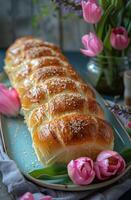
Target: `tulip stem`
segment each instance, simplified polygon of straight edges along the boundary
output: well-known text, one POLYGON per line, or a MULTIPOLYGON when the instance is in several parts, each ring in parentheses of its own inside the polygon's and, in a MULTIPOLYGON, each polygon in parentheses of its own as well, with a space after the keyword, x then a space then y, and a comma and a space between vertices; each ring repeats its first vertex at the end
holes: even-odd
POLYGON ((95 24, 93 24, 93 28, 95 33, 96 33, 96 29, 95 24))
POLYGON ((122 51, 122 55, 124 58, 125 54, 125 51, 123 49, 122 51))
POLYGON ((99 87, 99 82, 100 84, 103 73, 103 66, 102 57, 98 56, 97 55, 98 62, 100 66, 101 70, 101 71, 97 80, 96 85, 97 86, 99 87))

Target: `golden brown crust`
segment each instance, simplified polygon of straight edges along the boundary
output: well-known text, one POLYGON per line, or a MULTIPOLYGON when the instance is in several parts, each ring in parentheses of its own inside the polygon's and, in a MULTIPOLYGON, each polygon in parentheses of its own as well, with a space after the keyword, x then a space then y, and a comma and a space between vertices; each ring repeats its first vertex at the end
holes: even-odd
POLYGON ((89 98, 87 99, 83 98, 82 96, 77 94, 72 93, 62 94, 64 93, 57 95, 48 102, 48 109, 49 115, 51 118, 52 119, 63 115, 68 113, 69 114, 73 112, 87 114, 95 115, 101 118, 104 118, 103 112, 99 105, 98 104, 95 100, 89 98))
POLYGON ((98 137, 100 139, 98 144, 103 145, 104 145, 105 141, 107 144, 106 143, 107 147, 112 142, 113 136, 112 130, 108 124, 103 120, 96 117, 90 116, 92 115, 86 115, 72 114, 67 116, 61 117, 55 120, 53 120, 48 123, 43 124, 40 128, 40 132, 38 132, 39 138, 40 140, 44 140, 46 141, 45 135, 47 134, 47 129, 48 131, 53 133, 51 134, 55 136, 53 137, 57 137, 59 142, 66 146, 72 145, 83 144, 83 142, 86 143, 92 143, 97 140, 98 137), (102 128, 102 132, 101 130, 102 128))
MULTIPOLYGON (((98 118, 87 115, 72 114, 67 116, 61 117, 57 119, 43 124, 40 128, 36 129, 38 131, 34 131, 33 136, 33 140, 36 146, 41 152, 44 155, 44 151, 43 146, 47 145, 46 146, 50 155, 50 157, 54 157, 55 153, 57 155, 60 149, 59 148, 67 149, 73 146, 78 146, 81 150, 81 146, 86 146, 87 150, 89 145, 91 150, 86 152, 86 156, 90 156, 89 157, 93 155, 93 159, 95 159, 97 155, 102 149, 106 147, 108 148, 112 148, 113 144, 112 145, 113 137, 113 133, 111 128, 105 121, 98 118), (102 131, 101 133, 101 129, 102 127, 102 131)), ((68 156, 69 160, 67 158, 66 162, 67 162, 71 159, 68 156)))
POLYGON ((40 104, 44 102, 45 98, 45 94, 46 95, 44 92, 42 87, 31 87, 31 89, 27 90, 21 98, 22 105, 23 109, 28 110, 32 108, 32 106, 35 107, 35 106, 40 104))
POLYGON ((38 127, 42 122, 43 121, 49 120, 48 119, 45 113, 45 107, 43 104, 39 106, 34 109, 33 110, 31 113, 29 118, 28 121, 30 127, 33 128, 36 126, 38 127))
POLYGON ((13 85, 17 90, 20 96, 22 107, 28 127, 32 134, 32 138, 35 150, 37 153, 39 158, 46 164, 59 161, 66 162, 78 156, 90 156, 94 159, 102 149, 112 149, 113 145, 113 132, 111 128, 104 120, 104 114, 102 109, 96 100, 94 92, 89 85, 85 84, 66 59, 62 54, 59 48, 52 44, 39 39, 35 39, 30 36, 17 39, 15 43, 7 50, 5 64, 6 64, 5 69, 13 85))

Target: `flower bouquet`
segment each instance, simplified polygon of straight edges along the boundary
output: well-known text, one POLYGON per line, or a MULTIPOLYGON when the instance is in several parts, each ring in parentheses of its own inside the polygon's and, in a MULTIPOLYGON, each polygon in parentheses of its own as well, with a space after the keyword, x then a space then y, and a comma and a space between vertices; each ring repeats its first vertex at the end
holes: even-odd
POLYGON ((54 0, 57 6, 59 6, 63 14, 67 15, 72 12, 84 18, 85 22, 92 26, 92 31, 82 37, 82 42, 85 48, 80 50, 83 54, 91 58, 87 66, 88 73, 87 74, 90 82, 95 86, 97 90, 103 93, 120 94, 123 90, 123 71, 129 68, 131 63, 130 50, 131 21, 131 1, 129 0, 90 0, 58 1, 54 0))

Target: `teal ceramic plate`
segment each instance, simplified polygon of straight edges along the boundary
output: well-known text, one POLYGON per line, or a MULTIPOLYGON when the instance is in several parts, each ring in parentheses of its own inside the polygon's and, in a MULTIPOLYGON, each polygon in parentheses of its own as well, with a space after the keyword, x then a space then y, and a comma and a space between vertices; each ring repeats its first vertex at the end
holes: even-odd
MULTIPOLYGON (((31 137, 26 125, 22 116, 20 116, 16 118, 9 118, 2 116, 0 120, 0 124, 3 142, 4 147, 6 151, 10 158, 14 160, 21 171, 27 178, 36 183, 44 187, 46 187, 54 189, 72 191, 78 191, 91 190, 100 188, 104 187, 113 183, 119 179, 126 173, 131 169, 131 166, 128 166, 124 172, 124 173, 110 180, 99 183, 92 184, 87 186, 68 185, 62 184, 56 184, 54 180, 47 181, 35 179, 27 174, 32 171, 43 167, 39 161, 38 161, 33 148, 32 145, 31 137)), ((102 97, 96 92, 96 96, 98 101, 101 105, 104 110, 106 118, 107 121, 111 124, 115 131, 115 145, 114 149, 119 152, 126 148, 131 147, 131 140, 126 131, 122 125, 115 116, 115 115, 110 112, 105 105, 105 103, 102 97)))
MULTIPOLYGON (((83 186, 55 184, 55 180, 46 181, 42 181, 34 178, 28 175, 29 172, 43 167, 38 161, 33 148, 32 147, 32 143, 31 138, 26 125, 24 122, 23 117, 20 116, 16 118, 9 118, 2 116, 1 119, 1 131, 3 140, 3 144, 6 151, 10 158, 14 160, 18 166, 19 168, 24 174, 28 178, 34 182, 42 186, 55 189, 73 191, 78 191, 96 189, 103 187, 104 187, 113 183, 122 177, 125 173, 131 169, 131 166, 128 166, 123 174, 112 179, 108 181, 103 182, 89 185, 87 186, 83 186)), ((114 149, 120 152, 121 150, 131 146, 131 141, 126 131, 115 117, 105 106, 103 99, 98 95, 97 96, 98 100, 105 112, 106 118, 109 123, 114 127, 115 133, 115 145, 114 149)))

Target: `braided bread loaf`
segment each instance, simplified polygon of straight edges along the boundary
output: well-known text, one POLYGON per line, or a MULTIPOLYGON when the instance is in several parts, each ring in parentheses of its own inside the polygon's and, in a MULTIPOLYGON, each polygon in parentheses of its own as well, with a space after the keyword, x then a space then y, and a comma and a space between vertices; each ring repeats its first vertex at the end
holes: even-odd
POLYGON ((28 128, 31 133, 34 148, 39 159, 46 165, 56 162, 67 162, 72 159, 82 156, 88 156, 95 159, 98 153, 104 149, 112 149, 114 140, 113 131, 112 129, 104 119, 103 111, 97 102, 93 91, 88 85, 84 83, 68 62, 67 60, 62 54, 59 48, 50 43, 41 41, 40 39, 35 39, 29 36, 30 37, 24 37, 16 40, 14 44, 7 50, 5 62, 5 70, 12 84, 16 89, 19 94, 24 115, 28 128))

